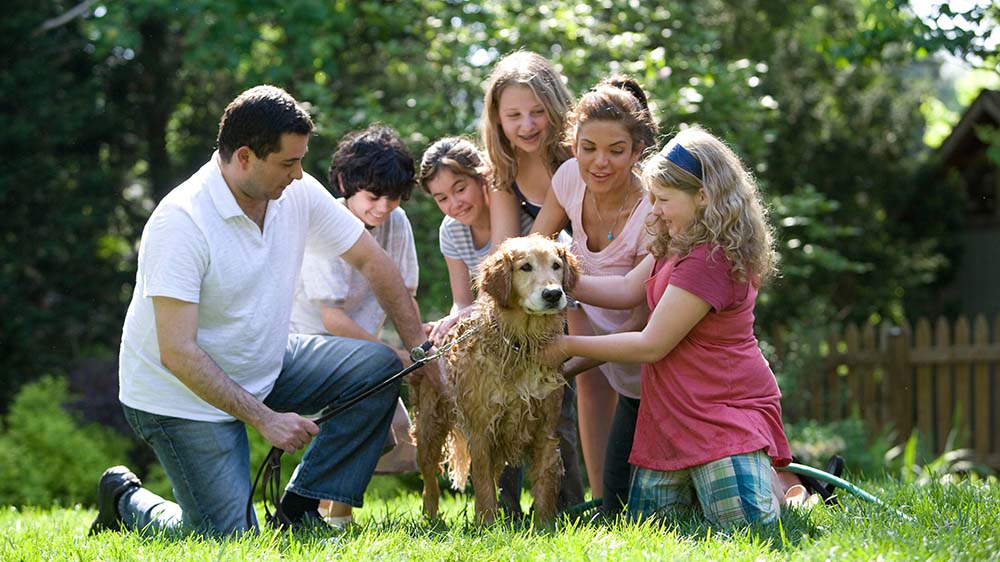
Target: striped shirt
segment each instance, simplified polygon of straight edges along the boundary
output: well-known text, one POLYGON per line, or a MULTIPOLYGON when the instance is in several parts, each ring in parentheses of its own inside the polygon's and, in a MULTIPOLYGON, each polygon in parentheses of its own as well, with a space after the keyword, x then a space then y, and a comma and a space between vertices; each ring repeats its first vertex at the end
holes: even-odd
MULTIPOLYGON (((451 217, 445 216, 439 228, 439 242, 441 254, 446 257, 460 260, 464 262, 469 271, 470 279, 475 280, 478 274, 479 265, 483 259, 491 253, 491 241, 488 241, 482 248, 476 248, 472 236, 471 228, 451 217)), ((533 224, 533 218, 523 211, 520 215, 520 231, 522 235, 528 234, 533 224)), ((557 239, 561 243, 570 244, 573 240, 565 231, 561 231, 557 239)))
MULTIPOLYGON (((473 239, 472 232, 470 227, 451 217, 445 216, 439 228, 439 241, 441 254, 446 257, 463 261, 468 269, 471 279, 475 280, 478 273, 479 266, 482 260, 491 253, 491 241, 487 241, 485 245, 480 248, 476 248, 473 239)), ((522 212, 520 216, 520 233, 525 234, 530 232, 533 222, 532 217, 522 212)))

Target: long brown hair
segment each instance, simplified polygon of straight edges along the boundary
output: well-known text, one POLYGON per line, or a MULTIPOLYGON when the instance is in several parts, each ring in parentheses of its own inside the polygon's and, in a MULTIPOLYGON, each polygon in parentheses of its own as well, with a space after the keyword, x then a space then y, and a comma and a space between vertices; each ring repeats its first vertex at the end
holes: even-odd
POLYGON ((546 135, 541 144, 542 159, 551 175, 564 162, 571 157, 570 148, 561 142, 566 120, 566 114, 572 104, 572 98, 560 74, 549 60, 532 51, 516 51, 502 58, 495 66, 491 73, 486 86, 481 127, 482 140, 493 171, 493 189, 508 190, 518 174, 515 149, 501 129, 499 113, 499 102, 504 89, 513 86, 528 87, 541 103, 545 110, 549 125, 546 135))
POLYGON ((570 144, 575 144, 580 127, 590 121, 611 121, 619 123, 625 128, 631 138, 634 150, 642 151, 647 150, 656 145, 657 126, 649 110, 646 96, 637 82, 629 77, 618 75, 603 80, 582 96, 568 115, 567 139, 570 144))

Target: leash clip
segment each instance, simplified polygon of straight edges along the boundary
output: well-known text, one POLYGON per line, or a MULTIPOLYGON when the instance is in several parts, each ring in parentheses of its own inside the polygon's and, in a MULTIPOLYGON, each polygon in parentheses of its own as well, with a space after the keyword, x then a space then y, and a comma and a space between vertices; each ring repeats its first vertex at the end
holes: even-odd
POLYGON ((435 345, 429 340, 423 343, 419 346, 412 348, 409 353, 410 360, 415 363, 425 360, 427 357, 427 352, 435 345))

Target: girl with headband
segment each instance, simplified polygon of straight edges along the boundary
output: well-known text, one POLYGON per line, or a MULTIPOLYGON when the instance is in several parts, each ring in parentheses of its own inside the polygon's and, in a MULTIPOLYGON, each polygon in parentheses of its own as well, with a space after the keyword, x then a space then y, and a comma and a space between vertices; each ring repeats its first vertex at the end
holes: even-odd
POLYGON ((776 272, 772 229, 752 175, 728 146, 702 129, 695 127, 680 132, 662 151, 648 158, 642 167, 652 206, 648 224, 655 235, 648 257, 626 276, 583 277, 574 294, 580 300, 614 308, 631 308, 645 300, 652 312, 644 330, 596 336, 565 336, 552 343, 548 352, 554 365, 573 355, 608 361, 642 362, 642 397, 630 460, 636 469, 629 492, 628 515, 638 519, 653 516, 676 517, 699 506, 709 523, 723 525, 776 521, 781 502, 773 466, 788 464, 791 455, 781 420, 780 391, 753 333, 754 307, 759 288, 776 272))

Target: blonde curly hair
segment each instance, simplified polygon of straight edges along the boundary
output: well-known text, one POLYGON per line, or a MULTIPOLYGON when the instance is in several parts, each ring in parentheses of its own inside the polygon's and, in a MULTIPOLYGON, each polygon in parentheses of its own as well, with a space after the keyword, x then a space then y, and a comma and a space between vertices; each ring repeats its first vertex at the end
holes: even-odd
POLYGON ((660 152, 649 156, 642 165, 642 177, 655 204, 657 189, 674 188, 694 196, 702 191, 706 202, 697 208, 694 223, 684 232, 672 237, 655 213, 648 216, 647 226, 655 236, 648 249, 656 258, 687 255, 696 246, 706 244, 721 250, 732 265, 732 278, 740 282, 751 281, 757 288, 777 274, 777 257, 774 247, 774 233, 754 178, 734 152, 723 142, 698 125, 679 132, 660 152), (696 159, 701 168, 701 178, 691 171, 692 166, 682 166, 666 156, 677 143, 696 159))

